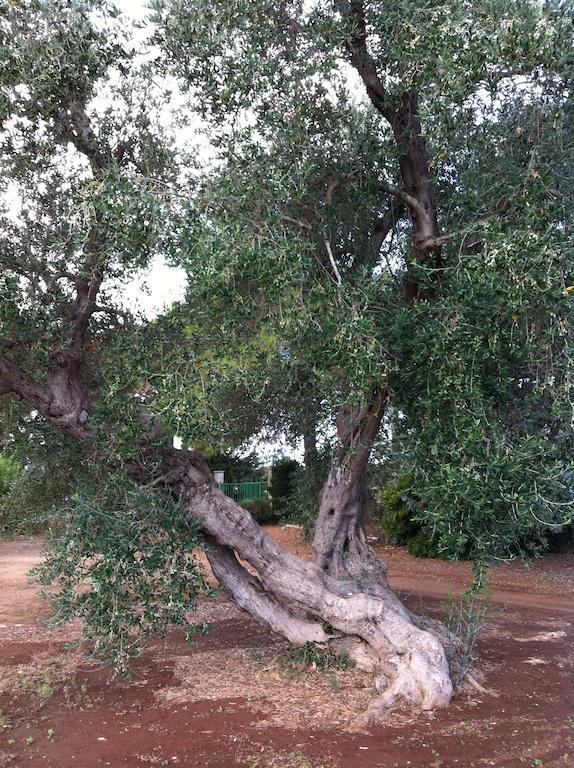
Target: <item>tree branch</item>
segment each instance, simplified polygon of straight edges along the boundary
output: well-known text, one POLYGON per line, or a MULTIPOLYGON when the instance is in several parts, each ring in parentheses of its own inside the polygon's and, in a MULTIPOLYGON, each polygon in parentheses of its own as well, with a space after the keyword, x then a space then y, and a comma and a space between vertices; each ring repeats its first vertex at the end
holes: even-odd
POLYGON ((312 231, 312 226, 308 222, 299 220, 285 215, 281 218, 284 222, 290 224, 306 231, 312 231))
POLYGON ((67 108, 61 109, 54 124, 54 132, 72 143, 80 153, 84 155, 89 161, 93 170, 101 170, 108 166, 112 158, 111 153, 103 153, 98 144, 98 140, 94 133, 83 102, 78 100, 72 100, 67 108))
POLYGON ((327 239, 324 242, 325 246, 329 259, 335 278, 337 285, 341 287, 342 281, 341 276, 334 258, 330 243, 327 239))
POLYGON ((0 356, 0 394, 7 394, 12 393, 16 394, 41 413, 47 412, 49 400, 43 388, 17 366, 4 356, 0 356))
POLYGON ((410 194, 405 190, 399 188, 392 184, 383 181, 378 183, 382 190, 396 197, 409 207, 410 211, 422 217, 425 213, 424 208, 417 198, 410 194))
POLYGON ((49 277, 46 281, 46 288, 48 292, 52 291, 55 285, 55 283, 61 279, 66 279, 74 283, 77 281, 77 276, 67 271, 61 271, 56 273, 49 277))
POLYGON ((387 236, 395 227, 399 220, 403 217, 406 210, 403 204, 394 199, 381 218, 376 222, 371 235, 371 247, 375 258, 378 257, 381 248, 387 236))
POLYGON ((346 43, 346 47, 350 58, 350 62, 360 76, 364 83, 369 97, 375 108, 391 122, 393 107, 391 99, 378 75, 375 62, 368 49, 365 11, 363 2, 354 0, 350 3, 344 2, 338 3, 342 17, 347 19, 350 35, 346 43))

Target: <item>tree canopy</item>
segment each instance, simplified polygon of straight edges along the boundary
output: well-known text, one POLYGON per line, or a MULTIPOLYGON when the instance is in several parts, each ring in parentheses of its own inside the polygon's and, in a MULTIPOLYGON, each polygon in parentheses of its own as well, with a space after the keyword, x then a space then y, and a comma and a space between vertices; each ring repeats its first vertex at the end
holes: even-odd
MULTIPOLYGON (((79 535, 84 543, 73 563, 58 550, 46 573, 69 584, 67 614, 81 613, 100 636, 115 602, 103 587, 76 603, 71 594, 99 553, 102 565, 89 578, 127 587, 123 595, 173 607, 157 619, 184 621, 183 605, 202 586, 198 572, 183 565, 185 534, 192 549, 202 528, 216 575, 239 602, 293 641, 325 640, 324 621, 382 653, 392 633, 374 637, 364 618, 388 588, 382 565, 367 548, 362 519, 366 465, 385 413, 393 413, 392 432, 420 503, 420 519, 442 554, 488 560, 512 556, 553 524, 571 520, 572 378, 573 202, 572 4, 526 0, 369 1, 154 0, 143 43, 108 0, 18 0, 0 9, 0 146, 3 202, 0 219, 0 385, 3 441, 23 462, 34 451, 73 453, 74 470, 63 485, 66 548, 79 535), (321 494, 312 567, 291 559, 258 530, 249 515, 219 496, 198 453, 170 451, 170 439, 227 448, 269 426, 312 435, 321 423, 337 435, 331 472, 321 494), (186 299, 150 322, 129 311, 122 297, 125 286, 158 256, 186 270, 186 299), (358 590, 352 621, 340 605, 343 582, 358 590), (305 606, 317 621, 294 617, 281 601, 305 606), (149 582, 158 567, 173 576, 154 591, 149 582), (126 543, 125 557, 114 563, 113 539, 126 543), (252 564, 259 577, 249 576, 235 555, 252 564)), ((450 698, 440 643, 413 626, 405 611, 392 602, 398 637, 417 638, 384 696, 386 705, 400 695, 426 707, 450 698)), ((129 617, 144 632, 159 628, 147 613, 129 617)), ((117 628, 123 649, 127 624, 117 628)))

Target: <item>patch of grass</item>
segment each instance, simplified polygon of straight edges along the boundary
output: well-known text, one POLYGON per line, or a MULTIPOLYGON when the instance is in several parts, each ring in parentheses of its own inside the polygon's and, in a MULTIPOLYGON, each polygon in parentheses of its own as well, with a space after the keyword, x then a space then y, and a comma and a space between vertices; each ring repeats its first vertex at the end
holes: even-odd
POLYGON ((0 711, 0 730, 7 730, 11 728, 12 728, 12 724, 10 716, 0 711))
POLYGON ((311 643, 304 644, 306 645, 291 647, 284 655, 286 663, 292 665, 302 665, 313 669, 332 670, 348 670, 355 666, 351 658, 346 653, 338 653, 329 647, 318 646, 311 643))
POLYGON ((270 659, 260 652, 254 649, 249 652, 249 656, 262 671, 273 669, 283 677, 290 679, 295 679, 305 672, 320 671, 326 674, 334 690, 338 690, 340 686, 340 681, 334 673, 354 668, 355 664, 351 658, 345 653, 337 652, 331 647, 307 643, 301 646, 292 646, 270 659))
POLYGON ((42 680, 39 685, 36 692, 37 697, 43 701, 47 700, 53 696, 56 690, 53 681, 51 669, 47 668, 43 673, 42 680))
POLYGON ((334 672, 330 671, 326 673, 326 677, 333 690, 337 692, 341 689, 341 682, 338 676, 334 672))
POLYGON ((255 648, 251 648, 248 652, 248 656, 253 662, 259 666, 262 666, 266 664, 266 660, 264 654, 259 650, 255 648))

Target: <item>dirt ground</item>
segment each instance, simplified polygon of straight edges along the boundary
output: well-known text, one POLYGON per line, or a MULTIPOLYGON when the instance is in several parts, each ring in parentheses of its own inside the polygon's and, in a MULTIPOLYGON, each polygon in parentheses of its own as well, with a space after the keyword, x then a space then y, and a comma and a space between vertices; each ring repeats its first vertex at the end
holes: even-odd
MULTIPOLYGON (((503 768, 574 768, 574 555, 551 555, 527 564, 504 564, 492 570, 490 619, 479 643, 476 676, 486 692, 468 687, 457 695, 448 709, 429 714, 392 713, 384 724, 367 730, 357 728, 356 717, 372 696, 372 680, 355 670, 329 671, 283 665, 285 646, 222 596, 201 604, 200 615, 210 622, 211 631, 187 646, 180 631, 150 644, 148 652, 134 663, 132 680, 110 681, 110 672, 78 651, 64 648, 79 633, 76 625, 47 629, 38 621, 50 612, 35 586, 27 583, 26 573, 41 558, 41 540, 20 539, 0 543, 0 766, 46 768, 144 767, 148 766, 282 768, 468 768, 491 765, 503 768)), ((449 589, 459 593, 472 581, 469 564, 414 559, 398 548, 379 546, 379 553, 388 565, 392 584, 413 610, 441 617, 449 589)), ((310 554, 297 529, 275 527, 269 530, 293 551, 305 557, 310 554)))

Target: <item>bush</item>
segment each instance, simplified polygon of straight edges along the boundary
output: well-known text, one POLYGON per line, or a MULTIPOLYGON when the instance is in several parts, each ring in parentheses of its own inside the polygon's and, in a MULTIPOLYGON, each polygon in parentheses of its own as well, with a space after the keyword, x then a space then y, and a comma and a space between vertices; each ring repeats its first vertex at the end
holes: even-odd
POLYGON ((285 507, 294 490, 296 474, 300 467, 299 463, 293 459, 284 457, 279 459, 274 463, 272 468, 270 492, 272 497, 273 509, 277 512, 285 507))
POLYGON ((257 499, 241 501, 240 503, 242 507, 249 511, 255 521, 259 523, 273 523, 278 521, 277 515, 273 508, 270 499, 260 498, 262 499, 257 499))
POLYGON ((436 559, 440 557, 438 550, 432 539, 425 531, 421 529, 411 538, 407 541, 407 550, 411 555, 415 557, 436 559))
POLYGON ((396 480, 390 482, 381 489, 377 495, 377 501, 382 512, 381 525, 384 534, 396 544, 407 547, 408 553, 415 557, 430 558, 436 558, 440 557, 438 549, 430 534, 424 530, 416 518, 418 502, 409 495, 411 484, 411 478, 407 475, 403 475, 396 480))
POLYGON ((402 476, 384 486, 377 495, 377 501, 382 514, 381 525, 384 533, 396 544, 404 545, 421 530, 421 525, 412 519, 412 501, 410 504, 407 495, 411 479, 407 476, 402 476))

